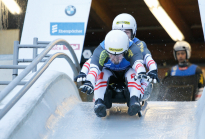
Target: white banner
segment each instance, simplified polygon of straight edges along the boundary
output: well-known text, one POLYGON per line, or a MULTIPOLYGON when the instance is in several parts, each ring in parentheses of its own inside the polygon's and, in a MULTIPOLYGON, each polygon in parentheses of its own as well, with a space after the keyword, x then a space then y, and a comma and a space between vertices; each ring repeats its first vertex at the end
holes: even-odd
POLYGON ((202 27, 203 27, 204 39, 205 41, 205 0, 198 0, 199 7, 201 19, 202 27))
MULTIPOLYGON (((73 48, 77 56, 79 62, 80 62, 83 48, 84 41, 87 25, 90 9, 91 4, 91 0, 51 0, 28 0, 27 8, 21 40, 21 44, 33 44, 33 37, 37 37, 39 41, 52 41, 56 39, 62 38, 69 42, 73 48)), ((71 76, 70 71, 71 69, 66 65, 68 65, 65 60, 58 59, 53 62, 49 68, 65 72, 71 76)), ((20 49, 19 58, 29 59, 32 58, 33 53, 32 49, 20 49)), ((59 52, 63 52, 71 56, 65 46, 59 46, 54 47, 49 54, 59 52)), ((38 53, 39 53, 43 50, 39 50, 38 53)))

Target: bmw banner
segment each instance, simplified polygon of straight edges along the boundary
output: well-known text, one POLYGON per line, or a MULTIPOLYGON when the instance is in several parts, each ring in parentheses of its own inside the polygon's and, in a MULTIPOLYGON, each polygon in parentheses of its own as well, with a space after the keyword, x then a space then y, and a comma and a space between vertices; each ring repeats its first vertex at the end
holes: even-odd
POLYGON ((204 41, 205 39, 205 0, 198 0, 199 7, 201 19, 203 29, 204 37, 204 41))
MULTIPOLYGON (((91 0, 57 0, 59 1, 53 0, 28 0, 27 8, 24 23, 21 39, 21 44, 33 44, 33 37, 37 37, 39 41, 52 41, 58 39, 64 39, 71 45, 75 52, 80 64, 81 59, 85 36, 87 25, 91 4, 91 0)), ((70 73, 71 69, 64 59, 57 59, 48 67, 51 69, 58 70, 67 73, 71 77, 70 73)), ((33 50, 31 49, 20 49, 19 54, 19 58, 24 59, 28 59, 32 58, 33 50)), ((72 58, 70 53, 66 47, 62 45, 57 45, 50 51, 49 55, 58 52, 63 52, 67 54, 72 58)), ((37 50, 39 54, 43 50, 37 50)))
POLYGON ((66 7, 65 12, 68 16, 73 16, 76 12, 76 8, 74 6, 70 5, 66 7))

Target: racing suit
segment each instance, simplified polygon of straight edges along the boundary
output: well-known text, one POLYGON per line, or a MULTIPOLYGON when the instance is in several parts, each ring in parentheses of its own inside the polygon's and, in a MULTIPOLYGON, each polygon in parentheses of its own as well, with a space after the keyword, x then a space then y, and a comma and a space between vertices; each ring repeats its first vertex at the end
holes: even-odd
POLYGON ((137 47, 133 41, 130 41, 128 50, 125 54, 124 52, 124 57, 120 63, 118 64, 113 64, 110 59, 108 54, 105 49, 104 42, 104 40, 95 50, 91 59, 90 65, 89 72, 87 75, 86 80, 90 81, 91 82, 94 87, 95 85, 94 94, 95 100, 100 99, 104 100, 104 96, 107 86, 107 82, 109 77, 113 75, 112 71, 119 72, 125 71, 125 75, 124 75, 127 80, 128 84, 128 89, 130 93, 130 97, 135 96, 139 97, 137 98, 142 98, 144 93, 144 91, 139 80, 134 81, 135 74, 136 75, 137 75, 141 73, 146 73, 146 71, 143 65, 143 61, 142 59, 143 57, 139 47, 137 47))
POLYGON ((198 90, 195 94, 195 100, 198 100, 201 96, 203 91, 204 83, 204 79, 203 74, 201 68, 194 64, 193 64, 186 62, 186 63, 173 66, 170 70, 165 73, 165 78, 171 76, 187 76, 196 75, 197 77, 198 86, 198 90))

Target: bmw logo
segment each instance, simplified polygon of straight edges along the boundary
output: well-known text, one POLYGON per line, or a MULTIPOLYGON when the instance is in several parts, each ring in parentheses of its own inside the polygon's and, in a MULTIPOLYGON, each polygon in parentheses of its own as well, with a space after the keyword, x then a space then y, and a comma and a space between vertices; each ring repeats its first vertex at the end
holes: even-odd
POLYGON ((65 8, 65 13, 69 16, 73 16, 76 12, 76 8, 74 6, 70 5, 65 8))

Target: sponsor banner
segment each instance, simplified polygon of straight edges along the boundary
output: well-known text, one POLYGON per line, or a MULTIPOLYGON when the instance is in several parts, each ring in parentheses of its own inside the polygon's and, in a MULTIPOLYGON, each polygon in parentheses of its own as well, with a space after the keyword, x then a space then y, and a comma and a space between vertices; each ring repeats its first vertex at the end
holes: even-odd
POLYGON ((65 12, 68 16, 73 16, 76 12, 76 8, 72 5, 70 5, 66 7, 65 12))
POLYGON ((50 23, 50 34, 53 35, 84 35, 84 23, 50 23))
POLYGON ((198 0, 199 8, 201 19, 203 29, 204 37, 204 41, 205 39, 205 0, 198 0))
MULTIPOLYGON (((80 50, 80 44, 69 44, 72 46, 73 50, 80 50)), ((63 50, 68 50, 66 46, 65 47, 64 45, 63 50)))
MULTIPOLYGON (((64 45, 56 45, 51 49, 54 50, 68 50, 68 48, 64 45)), ((70 44, 74 51, 75 50, 80 50, 80 44, 70 44)))
MULTIPOLYGON (((84 41, 87 25, 90 9, 91 4, 91 0, 60 0, 59 1, 53 0, 29 0, 27 4, 27 8, 24 22, 22 34, 20 44, 33 44, 33 37, 37 37, 39 41, 53 41, 57 39, 63 39, 67 41, 71 45, 75 52, 80 63, 81 59, 84 41)), ((49 67, 49 69, 62 71, 67 73, 71 77, 73 78, 69 71, 72 71, 68 63, 63 59, 55 59, 53 63, 49 67)), ((32 58, 33 53, 33 49, 19 49, 19 59, 28 59, 32 58)), ((48 53, 51 54, 58 52, 62 52, 67 54, 72 59, 70 52, 66 48, 66 47, 62 45, 57 45, 48 53)), ((42 49, 38 49, 38 54, 44 50, 42 49)))

